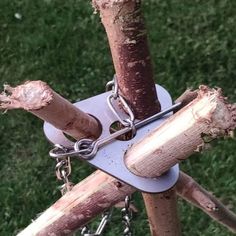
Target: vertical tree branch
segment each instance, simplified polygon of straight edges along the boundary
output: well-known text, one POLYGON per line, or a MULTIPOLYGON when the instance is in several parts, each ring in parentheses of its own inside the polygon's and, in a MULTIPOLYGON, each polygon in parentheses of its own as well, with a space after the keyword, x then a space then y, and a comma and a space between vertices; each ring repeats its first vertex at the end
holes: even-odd
POLYGON ((156 236, 176 236, 181 234, 180 231, 180 227, 179 220, 176 208, 177 207, 176 205, 177 201, 175 188, 173 188, 163 193, 157 194, 150 194, 142 193, 145 204, 148 217, 150 226, 151 234, 151 235, 156 236))
POLYGON ((141 0, 118 0, 120 1, 112 0, 93 0, 94 7, 100 12, 101 19, 106 31, 108 38, 119 87, 121 94, 123 95, 134 112, 137 119, 142 119, 155 113, 160 110, 160 105, 157 96, 153 76, 153 72, 147 39, 147 34, 144 23, 144 19, 141 12, 141 0))
MULTIPOLYGON (((117 1, 113 0, 93 0, 94 5, 99 12, 108 37, 120 91, 131 107, 134 113, 136 118, 141 119, 145 118, 161 110, 157 96, 154 82, 152 64, 147 39, 147 32, 144 23, 144 19, 141 10, 141 0, 121 0, 117 1)), ((177 205, 174 188, 166 193, 154 194, 144 194, 144 199, 150 223, 151 231, 153 236, 158 232, 170 232, 166 235, 177 235, 176 233, 180 231, 179 228, 177 213, 177 205), (159 207, 157 211, 153 204, 157 207, 159 207), (164 196, 168 195, 168 199, 164 196), (164 209, 165 214, 162 213, 164 209), (171 219, 175 217, 177 219, 171 219)))

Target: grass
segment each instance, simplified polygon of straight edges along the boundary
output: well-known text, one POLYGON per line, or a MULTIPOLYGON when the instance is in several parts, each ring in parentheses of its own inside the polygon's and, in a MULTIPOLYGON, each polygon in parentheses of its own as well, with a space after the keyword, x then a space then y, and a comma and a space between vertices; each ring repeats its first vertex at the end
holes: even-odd
MULTIPOLYGON (((47 82, 58 92, 72 101, 89 97, 104 91, 105 82, 112 78, 114 72, 106 37, 98 16, 94 15, 89 1, 79 0, 70 0, 66 1, 58 0, 31 1, 27 0, 0 0, 0 76, 1 86, 5 83, 16 85, 27 80, 43 80, 47 82)), ((155 80, 169 90, 174 98, 178 97, 187 87, 198 87, 201 83, 222 88, 231 101, 236 101, 236 30, 235 26, 236 18, 236 1, 230 0, 211 0, 207 1, 197 0, 192 1, 180 0, 161 1, 157 0, 146 0, 143 5, 144 12, 146 19, 155 71, 155 80)), ((54 175, 54 162, 48 156, 49 145, 42 132, 42 121, 23 111, 10 111, 0 117, 0 160, 0 235, 14 235, 29 224, 31 220, 48 207, 61 196, 56 188, 59 184, 54 175)), ((214 148, 202 154, 196 154, 182 164, 181 168, 191 175, 199 182, 218 197, 236 213, 236 163, 235 152, 236 148, 235 139, 220 140, 214 144, 214 148)), ((214 222, 199 210, 180 200, 179 205, 183 235, 207 235, 228 236, 233 235, 225 228, 214 222)), ((149 234, 144 208, 140 195, 136 193, 135 201, 140 210, 134 221, 134 229, 137 236, 149 234)), ((74 161, 72 180, 77 182, 89 174, 93 170, 85 165, 74 161)), ((120 214, 116 212, 113 223, 105 235, 121 235, 120 214)))

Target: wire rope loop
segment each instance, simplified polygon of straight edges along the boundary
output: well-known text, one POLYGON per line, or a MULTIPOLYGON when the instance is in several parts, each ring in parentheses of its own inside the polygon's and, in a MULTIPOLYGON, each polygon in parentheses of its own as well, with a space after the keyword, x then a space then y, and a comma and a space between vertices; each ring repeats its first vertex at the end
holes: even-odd
POLYGON ((74 147, 75 153, 76 153, 82 158, 86 160, 89 160, 95 156, 98 150, 98 148, 97 141, 94 141, 90 139, 82 139, 74 143, 74 147))
POLYGON ((108 82, 106 88, 113 86, 112 87, 112 93, 108 96, 107 101, 109 107, 113 113, 117 118, 120 123, 125 127, 130 127, 132 132, 132 136, 134 136, 136 133, 136 128, 134 124, 135 118, 134 114, 132 110, 125 99, 119 92, 118 84, 116 79, 116 75, 114 75, 113 80, 113 81, 108 82), (119 100, 123 108, 128 115, 128 118, 124 120, 121 117, 113 104, 113 100, 119 100))

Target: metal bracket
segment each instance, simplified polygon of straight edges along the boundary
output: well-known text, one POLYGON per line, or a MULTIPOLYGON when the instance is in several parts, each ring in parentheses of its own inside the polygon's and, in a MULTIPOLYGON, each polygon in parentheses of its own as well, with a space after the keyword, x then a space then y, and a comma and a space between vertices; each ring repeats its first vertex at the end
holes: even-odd
MULTIPOLYGON (((143 192, 154 193, 162 192, 167 190, 174 186, 178 179, 179 175, 179 166, 177 164, 164 174, 157 178, 147 178, 138 176, 130 172, 125 165, 123 158, 127 149, 140 140, 155 128, 159 126, 163 122, 171 115, 171 113, 139 129, 133 139, 126 141, 115 140, 109 144, 99 149, 95 157, 90 160, 86 160, 87 162, 95 167, 132 186, 143 192)), ((85 112, 95 116, 101 123, 103 130, 100 138, 106 137, 110 135, 110 127, 117 119, 113 112, 110 109, 107 103, 107 98, 111 92, 107 92, 73 104, 85 112)), ((74 143, 65 136, 62 131, 57 129, 46 121, 44 124, 44 132, 47 138, 52 144, 59 144, 68 147, 73 147, 74 143)), ((162 110, 172 106, 172 100, 168 92, 163 87, 156 85, 158 97, 161 104, 162 110)), ((127 118, 127 116, 122 109, 117 106, 118 111, 119 110, 122 117, 127 118)))

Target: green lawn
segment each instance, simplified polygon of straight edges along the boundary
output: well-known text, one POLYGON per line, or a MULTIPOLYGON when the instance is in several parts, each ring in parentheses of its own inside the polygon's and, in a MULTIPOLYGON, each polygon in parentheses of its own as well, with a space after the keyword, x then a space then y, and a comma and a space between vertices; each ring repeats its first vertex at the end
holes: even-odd
MULTIPOLYGON (((112 78, 114 72, 106 37, 98 15, 94 15, 89 1, 81 0, 74 1, 50 0, 0 0, 0 76, 1 86, 5 83, 16 85, 27 80, 43 80, 47 82, 60 94, 72 101, 89 97, 104 91, 105 83, 112 78)), ((167 88, 175 99, 188 87, 197 88, 201 83, 222 88, 231 101, 236 101, 236 0, 211 0, 207 1, 199 0, 172 0, 168 1, 152 0, 145 0, 143 6, 146 19, 155 71, 155 78, 156 82, 167 88)), ((47 156, 50 146, 42 133, 42 121, 23 111, 10 111, 0 116, 0 236, 14 235, 29 224, 37 215, 48 207, 61 196, 56 188, 60 184, 56 179, 54 173, 54 161, 47 156)), ((229 207, 236 212, 236 160, 235 156, 236 146, 235 140, 226 139, 214 143, 214 148, 202 154, 197 154, 181 164, 181 168, 191 175, 204 186, 218 197, 229 207)), ((199 210, 180 200, 179 205, 183 235, 205 235, 228 236, 232 235, 227 229, 215 223, 199 210)), ((140 210, 134 221, 134 229, 137 236, 149 235, 147 222, 140 195, 136 194, 134 199, 140 210)), ((73 181, 78 182, 90 173, 93 169, 75 161, 73 165, 73 181)), ((119 212, 116 211, 112 225, 105 235, 121 235, 119 212)))

